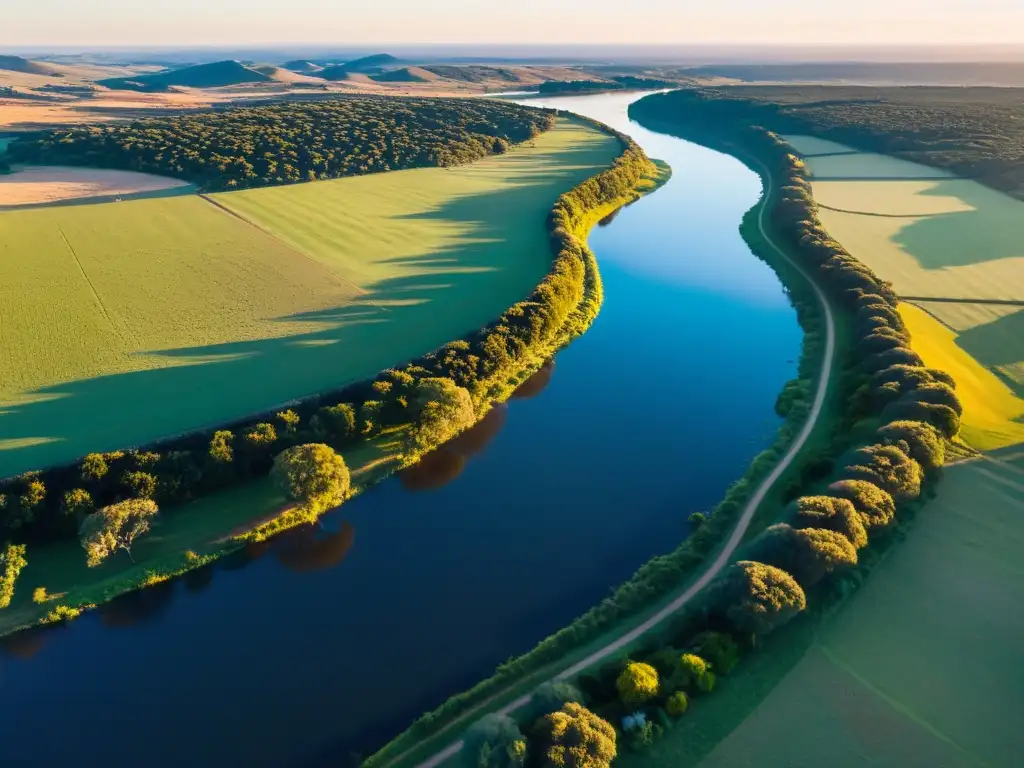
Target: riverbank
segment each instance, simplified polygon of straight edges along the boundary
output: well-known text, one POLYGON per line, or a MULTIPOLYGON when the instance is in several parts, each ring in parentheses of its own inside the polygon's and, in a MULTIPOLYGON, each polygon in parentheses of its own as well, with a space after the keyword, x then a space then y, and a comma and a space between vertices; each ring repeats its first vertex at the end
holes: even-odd
MULTIPOLYGON (((765 184, 767 194, 744 219, 743 234, 754 253, 773 268, 786 285, 805 332, 797 380, 805 383, 803 400, 797 396, 788 408, 774 445, 755 458, 743 478, 735 483, 708 519, 672 553, 652 559, 604 602, 524 655, 499 667, 495 675, 432 711, 366 761, 366 767, 436 765, 457 754, 460 741, 445 747, 461 727, 489 712, 514 713, 529 702, 530 693, 541 681, 570 678, 619 652, 626 652, 688 603, 728 561, 736 547, 775 520, 804 469, 796 457, 816 455, 830 443, 838 423, 830 372, 836 351, 836 331, 825 297, 805 272, 773 243, 764 226, 764 213, 772 200, 773 184, 765 184)), ((845 344, 845 326, 839 331, 845 344)))
MULTIPOLYGON (((286 512, 268 519, 268 513, 283 506, 284 499, 272 489, 268 481, 261 481, 200 500, 165 517, 172 528, 158 528, 137 546, 138 564, 112 563, 86 571, 77 541, 60 542, 49 557, 29 550, 29 564, 20 577, 15 606, 0 614, 0 636, 37 624, 73 618, 83 611, 123 593, 158 583, 203 566, 250 543, 257 542, 306 521, 302 517, 286 512), (51 597, 43 604, 29 603, 28 597, 37 586, 45 586, 51 597), (260 522, 225 542, 224 535, 236 532, 247 520, 260 522), (69 573, 75 581, 65 588, 69 573), (234 514, 221 514, 226 509, 234 514)), ((619 138, 623 150, 611 168, 586 181, 567 195, 579 194, 595 203, 578 205, 570 217, 554 215, 549 223, 556 252, 551 274, 564 274, 566 259, 580 258, 578 294, 580 299, 556 332, 520 350, 517 357, 475 388, 476 413, 481 419, 494 404, 505 400, 555 352, 587 329, 599 312, 602 294, 600 276, 592 253, 586 247, 586 234, 597 222, 668 180, 671 171, 663 164, 656 167, 632 142, 602 125, 600 129, 619 138)), ((400 427, 385 429, 380 437, 344 452, 354 471, 354 493, 360 493, 418 459, 403 452, 400 427)), ((556 212, 565 205, 566 195, 556 204, 556 212)))

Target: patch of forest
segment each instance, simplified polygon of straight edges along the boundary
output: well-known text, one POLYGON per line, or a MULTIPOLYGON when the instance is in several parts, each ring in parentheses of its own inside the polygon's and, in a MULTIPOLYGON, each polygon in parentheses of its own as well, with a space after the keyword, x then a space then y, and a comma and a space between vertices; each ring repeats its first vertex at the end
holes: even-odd
POLYGON ((101 167, 145 172, 187 180, 208 191, 271 186, 419 167, 449 167, 507 151, 511 145, 530 139, 554 125, 554 113, 500 101, 371 97, 345 97, 327 102, 298 102, 162 117, 117 126, 76 126, 22 139, 9 146, 10 161, 20 163, 101 167))
POLYGON ((715 89, 697 89, 684 92, 678 98, 700 107, 705 120, 713 112, 718 119, 756 124, 780 133, 809 133, 862 149, 896 156, 948 170, 1024 200, 1024 89, 1004 88, 823 86, 734 86, 715 89))

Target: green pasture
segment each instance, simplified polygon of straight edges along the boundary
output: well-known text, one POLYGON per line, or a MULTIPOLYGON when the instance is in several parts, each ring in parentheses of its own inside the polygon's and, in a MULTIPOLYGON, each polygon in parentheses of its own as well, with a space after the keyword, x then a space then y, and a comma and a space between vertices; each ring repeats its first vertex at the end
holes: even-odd
POLYGON ((1009 713, 1023 711, 1024 691, 1018 674, 1020 638, 1024 635, 1024 572, 1018 555, 1024 542, 1024 453, 1018 449, 948 468, 940 495, 921 511, 911 529, 872 572, 861 590, 820 626, 815 617, 805 617, 771 637, 710 695, 695 699, 689 712, 648 754, 624 756, 618 763, 623 768, 730 768, 734 766, 792 766, 796 768, 866 768, 870 766, 1017 766, 1020 746, 1018 723, 1009 713))
POLYGON ((556 128, 506 154, 454 169, 421 169, 201 198, 193 196, 0 213, 0 431, 0 476, 72 460, 90 451, 113 450, 264 411, 287 401, 339 387, 415 357, 481 326, 530 293, 551 263, 545 220, 558 196, 612 163, 620 150, 618 140, 582 122, 563 118, 556 128))

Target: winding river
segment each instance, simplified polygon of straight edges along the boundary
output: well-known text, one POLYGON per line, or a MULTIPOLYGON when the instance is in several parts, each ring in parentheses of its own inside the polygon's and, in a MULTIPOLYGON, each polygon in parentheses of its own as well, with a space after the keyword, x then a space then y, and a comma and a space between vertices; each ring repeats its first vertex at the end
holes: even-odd
POLYGON ((121 599, 66 627, 10 637, 0 658, 0 752, 4 765, 41 766, 88 763, 108 766, 257 765, 345 765, 351 753, 371 751, 403 728, 417 715, 484 677, 500 662, 527 649, 596 603, 647 559, 674 548, 687 534, 687 515, 713 506, 778 429, 774 398, 794 372, 802 335, 776 275, 752 255, 736 230, 743 214, 757 199, 761 185, 756 175, 728 156, 630 124, 625 109, 637 94, 608 94, 530 101, 580 112, 632 134, 650 156, 670 162, 675 176, 665 187, 607 220, 590 238, 604 277, 606 302, 593 328, 523 387, 516 398, 424 467, 381 485, 325 519, 323 529, 302 530, 174 582, 121 599))

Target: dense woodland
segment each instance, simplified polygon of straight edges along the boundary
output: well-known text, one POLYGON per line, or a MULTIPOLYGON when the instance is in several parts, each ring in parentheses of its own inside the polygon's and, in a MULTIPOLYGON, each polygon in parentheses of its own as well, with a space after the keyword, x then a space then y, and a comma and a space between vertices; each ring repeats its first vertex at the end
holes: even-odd
POLYGON ((346 97, 331 101, 290 103, 207 112, 146 120, 119 126, 87 126, 62 129, 15 142, 9 147, 10 162, 104 167, 140 171, 184 179, 212 191, 287 184, 408 168, 457 165, 506 151, 511 145, 524 141, 553 126, 554 114, 495 100, 346 97))
POLYGON ((891 154, 951 171, 1024 199, 1024 88, 966 88, 922 87, 885 88, 842 86, 735 86, 716 89, 688 90, 676 97, 680 109, 684 104, 702 116, 724 123, 762 126, 778 133, 809 133, 869 151, 891 154))
POLYGON ((609 80, 546 81, 538 86, 538 92, 543 95, 560 94, 570 94, 619 90, 658 89, 675 87, 678 83, 675 82, 643 77, 627 76, 617 76, 609 80))

